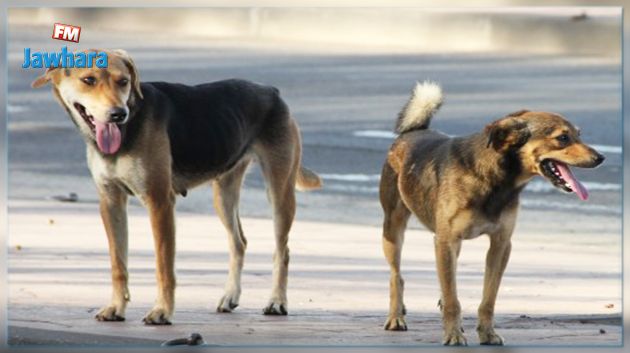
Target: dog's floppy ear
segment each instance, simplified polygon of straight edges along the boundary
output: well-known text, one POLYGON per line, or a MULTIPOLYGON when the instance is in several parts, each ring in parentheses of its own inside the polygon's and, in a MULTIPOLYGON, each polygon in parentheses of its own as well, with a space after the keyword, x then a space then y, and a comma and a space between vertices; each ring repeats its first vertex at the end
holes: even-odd
POLYGON ((121 58, 127 67, 131 74, 131 81, 132 87, 141 100, 143 99, 143 95, 141 90, 139 74, 136 66, 130 55, 124 50, 120 49, 115 49, 117 50, 112 51, 121 58))
POLYGON ((52 68, 48 68, 44 74, 38 77, 31 83, 31 87, 34 88, 38 88, 46 84, 51 81, 53 73, 54 74, 58 68, 56 67, 50 67, 52 68))
POLYGON ((517 148, 525 144, 531 136, 531 132, 529 131, 527 122, 519 117, 528 112, 527 110, 522 110, 510 114, 486 126, 485 131, 488 138, 487 147, 491 146, 498 151, 504 151, 513 148, 517 148))

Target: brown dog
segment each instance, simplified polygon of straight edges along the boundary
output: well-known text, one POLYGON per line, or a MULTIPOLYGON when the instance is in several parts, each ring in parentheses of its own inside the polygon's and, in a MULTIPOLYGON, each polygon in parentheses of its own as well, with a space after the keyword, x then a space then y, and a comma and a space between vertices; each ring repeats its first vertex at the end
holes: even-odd
POLYGON ((502 345, 504 340, 494 331, 493 320, 495 302, 502 275, 507 264, 511 248, 511 237, 516 220, 520 193, 533 176, 540 175, 562 191, 575 192, 582 200, 588 197, 586 189, 571 173, 569 166, 592 168, 602 163, 605 157, 581 142, 579 130, 559 115, 545 112, 518 111, 490 124, 483 131, 469 136, 452 138, 428 128, 431 118, 442 104, 442 91, 435 83, 426 82, 417 85, 411 98, 399 116, 396 130, 400 134, 391 147, 383 168, 380 185, 380 200, 384 210, 383 241, 384 252, 391 268, 389 316, 385 324, 386 330, 407 330, 404 318, 406 311, 403 301, 403 280, 400 274, 401 253, 406 225, 412 212, 430 230, 435 233, 435 252, 441 292, 440 306, 442 311, 444 331, 443 341, 444 345, 466 345, 461 324, 460 307, 456 290, 456 267, 462 241, 486 234, 490 237, 490 247, 487 254, 482 303, 478 310, 479 319, 477 329, 481 344, 502 345))
POLYGON ((301 142, 298 127, 276 88, 241 80, 228 80, 193 86, 161 82, 140 82, 137 68, 127 53, 121 50, 108 51, 108 68, 52 68, 32 83, 35 88, 51 82, 56 98, 67 112, 86 142, 88 164, 99 193, 101 214, 109 242, 112 271, 113 293, 111 303, 98 312, 96 319, 103 321, 123 321, 129 299, 127 261, 127 199, 129 195, 136 196, 148 208, 155 243, 158 296, 155 306, 142 320, 147 324, 170 324, 174 309, 175 274, 175 226, 174 217, 175 197, 198 185, 212 182, 217 213, 229 233, 230 267, 224 295, 216 308, 220 312, 229 312, 238 306, 241 292, 240 280, 246 243, 238 213, 239 193, 246 169, 252 160, 260 162, 274 214, 276 247, 274 258, 272 295, 263 313, 274 315, 287 315, 288 234, 295 214, 295 186, 311 189, 320 187, 321 181, 317 175, 301 166, 301 142))

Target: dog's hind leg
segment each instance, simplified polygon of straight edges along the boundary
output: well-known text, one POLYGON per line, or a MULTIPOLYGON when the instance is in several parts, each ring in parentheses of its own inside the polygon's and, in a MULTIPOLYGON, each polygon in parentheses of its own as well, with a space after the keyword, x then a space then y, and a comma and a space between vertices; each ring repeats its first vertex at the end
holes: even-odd
POLYGON ((385 330, 402 331, 407 331, 407 326, 404 317, 406 314, 403 297, 404 291, 404 281, 400 273, 401 254, 404 240, 404 234, 410 214, 410 212, 406 207, 400 198, 397 185, 397 176, 387 163, 383 170, 380 188, 381 202, 384 212, 383 234, 382 243, 384 253, 390 268, 390 306, 388 318, 384 325, 385 330))
POLYGON ((128 233, 126 207, 127 205, 127 194, 117 186, 113 185, 97 185, 100 196, 100 211, 108 240, 111 265, 112 289, 112 296, 111 303, 107 306, 103 308, 96 314, 95 318, 100 321, 124 321, 126 305, 130 298, 128 287, 128 272, 127 268, 128 248, 128 233))
POLYGON ((481 345, 503 345, 504 341, 502 337, 494 331, 494 309, 499 287, 503 274, 508 262, 511 250, 511 237, 514 227, 516 216, 514 210, 514 217, 509 216, 507 222, 503 223, 502 229, 497 232, 490 235, 490 247, 487 253, 486 260, 486 266, 484 278, 484 284, 482 301, 478 309, 478 320, 477 331, 481 345))
POLYGON ((247 242, 242 229, 238 211, 240 192, 242 182, 250 160, 244 160, 236 166, 229 172, 223 175, 213 182, 214 198, 214 205, 218 215, 226 229, 228 233, 228 238, 230 254, 230 264, 227 281, 225 287, 225 293, 219 302, 217 308, 217 312, 230 312, 238 306, 241 292, 241 275, 247 242))
POLYGON ((268 188, 268 193, 273 211, 274 226, 276 247, 273 257, 274 264, 273 268, 272 291, 268 304, 263 310, 264 315, 287 315, 288 311, 287 302, 287 290, 289 255, 288 241, 289 233, 296 211, 295 189, 297 172, 300 165, 301 149, 298 129, 294 121, 290 118, 286 123, 286 133, 280 138, 271 142, 261 142, 257 145, 256 150, 268 188))

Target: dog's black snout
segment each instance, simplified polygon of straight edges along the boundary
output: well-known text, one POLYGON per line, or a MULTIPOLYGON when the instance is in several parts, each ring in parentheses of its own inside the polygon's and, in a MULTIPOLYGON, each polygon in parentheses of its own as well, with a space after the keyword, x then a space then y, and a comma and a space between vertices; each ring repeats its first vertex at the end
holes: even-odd
POLYGON ((605 160, 605 156, 597 152, 596 151, 595 165, 600 165, 605 160))
POLYGON ((127 116, 127 112, 126 109, 120 107, 116 107, 109 110, 109 118, 111 122, 118 123, 123 122, 127 116))

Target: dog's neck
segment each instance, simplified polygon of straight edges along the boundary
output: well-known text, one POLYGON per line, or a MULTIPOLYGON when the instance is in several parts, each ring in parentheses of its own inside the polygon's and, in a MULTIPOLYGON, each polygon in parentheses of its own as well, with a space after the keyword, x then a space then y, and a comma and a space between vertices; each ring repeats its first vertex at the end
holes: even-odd
POLYGON ((522 173, 522 165, 518 153, 518 149, 510 149, 498 151, 490 145, 488 147, 488 135, 485 133, 479 133, 470 136, 470 142, 476 147, 472 149, 478 154, 474 161, 475 173, 480 177, 490 181, 497 180, 501 180, 501 184, 511 184, 518 187, 518 178, 522 173))
POLYGON ((141 99, 135 91, 136 90, 131 90, 130 95, 127 101, 127 105, 129 109, 129 114, 130 118, 137 114, 142 108, 143 106, 143 99, 141 99))
POLYGON ((506 209, 517 205, 520 193, 526 184, 518 179, 522 174, 522 164, 519 157, 517 149, 509 149, 505 151, 498 151, 491 146, 487 146, 488 136, 484 133, 479 133, 469 137, 469 141, 474 147, 470 149, 477 154, 473 161, 473 173, 484 187, 479 189, 482 193, 479 195, 480 207, 489 218, 496 218, 506 209))

